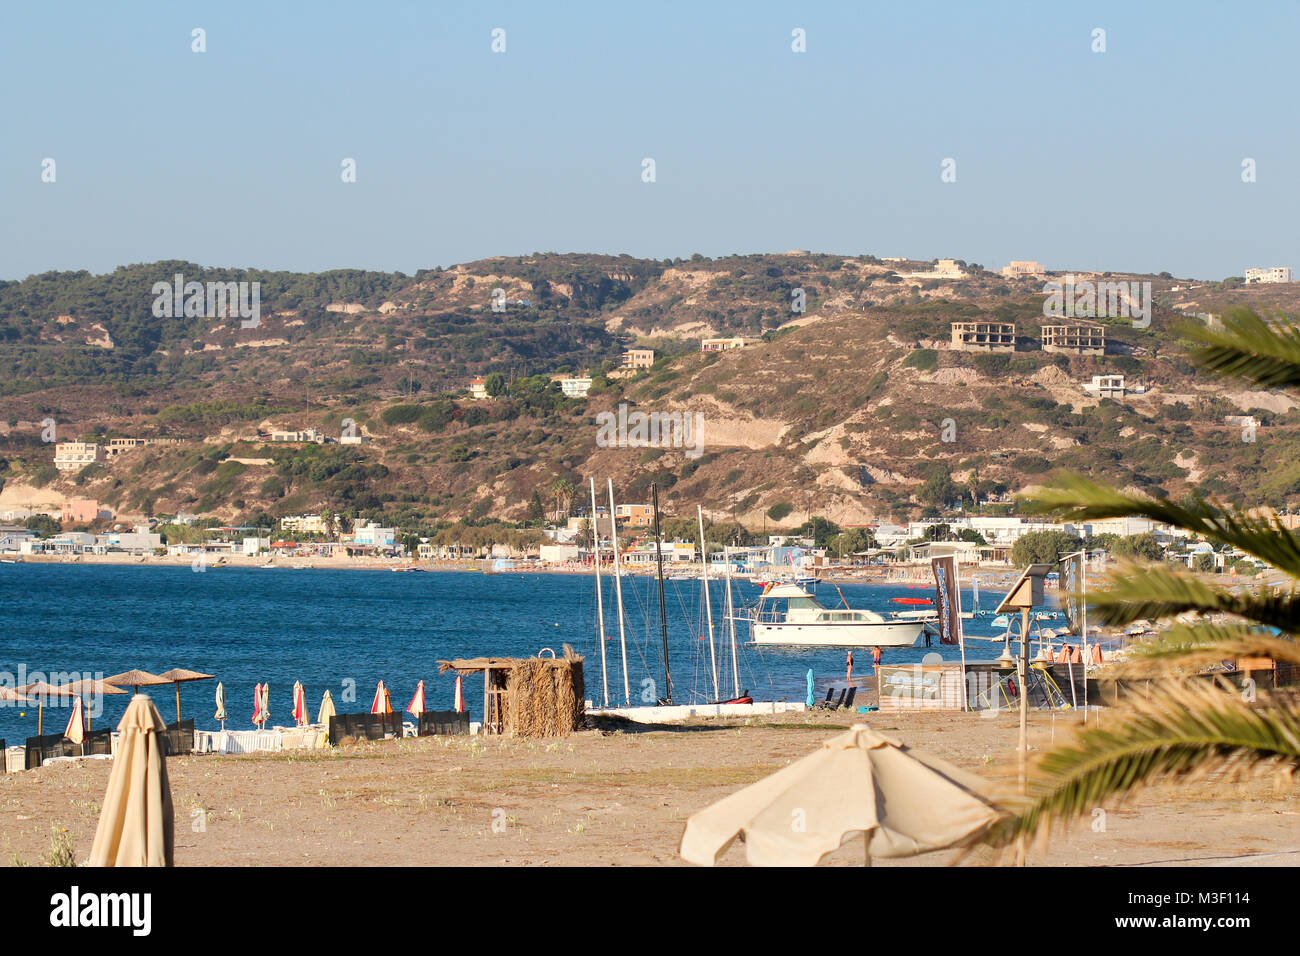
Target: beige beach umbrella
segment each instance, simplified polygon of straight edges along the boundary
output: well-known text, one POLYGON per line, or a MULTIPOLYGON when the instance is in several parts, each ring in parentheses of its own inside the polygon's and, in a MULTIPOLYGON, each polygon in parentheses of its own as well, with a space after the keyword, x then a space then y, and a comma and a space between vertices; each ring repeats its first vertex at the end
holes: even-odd
POLYGON ((119 687, 132 687, 137 696, 141 686, 151 686, 169 683, 169 679, 144 671, 135 669, 105 678, 103 682, 119 687))
MULTIPOLYGON (((63 688, 84 697, 87 696, 91 697, 109 695, 121 695, 127 692, 109 684, 105 681, 88 678, 84 678, 61 686, 63 688)), ((89 709, 86 709, 86 730, 93 729, 89 709)))
POLYGON ((905 857, 970 843, 1002 815, 988 797, 989 785, 980 778, 860 725, 823 743, 816 752, 689 817, 679 849, 686 861, 709 866, 743 833, 749 863, 767 866, 811 866, 858 834, 865 840, 868 866, 872 857, 905 857))
POLYGON ((161 741, 167 725, 148 696, 135 694, 118 726, 121 736, 96 830, 89 860, 90 866, 174 866, 174 834, 173 807, 161 741))
POLYGON ((70 697, 76 695, 64 687, 55 687, 43 681, 39 681, 18 687, 16 691, 30 699, 34 699, 38 704, 38 723, 37 736, 43 735, 43 707, 45 699, 49 697, 70 697))
POLYGON ((215 698, 216 711, 213 720, 220 721, 224 732, 224 724, 228 717, 226 709, 224 684, 219 682, 216 689, 215 698))
POLYGON ((174 683, 175 687, 176 718, 178 725, 181 720, 181 714, 179 690, 180 683, 203 680, 214 679, 214 675, 206 674, 181 668, 174 668, 157 676, 174 683))
POLYGON ((322 698, 316 722, 325 724, 328 729, 329 719, 337 714, 330 690, 326 690, 322 698))

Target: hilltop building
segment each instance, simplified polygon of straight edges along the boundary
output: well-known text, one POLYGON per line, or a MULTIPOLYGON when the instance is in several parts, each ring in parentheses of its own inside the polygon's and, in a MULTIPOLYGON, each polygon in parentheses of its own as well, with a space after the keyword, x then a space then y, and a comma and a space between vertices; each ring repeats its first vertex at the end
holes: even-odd
POLYGON ((744 347, 744 339, 740 337, 734 337, 732 338, 707 338, 701 340, 701 352, 718 352, 739 349, 744 347))
POLYGON ((1274 267, 1272 268, 1249 268, 1245 270, 1245 283, 1250 284, 1287 283, 1292 281, 1291 269, 1286 267, 1274 267))
POLYGON ((295 431, 271 429, 270 440, 274 442, 309 443, 325 444, 327 438, 316 429, 309 428, 295 431))
POLYGON ((1123 398, 1126 393, 1125 377, 1121 375, 1101 375, 1092 377, 1091 383, 1083 386, 1084 393, 1095 395, 1099 398, 1123 398))
POLYGON ((105 458, 104 449, 99 443, 73 442, 56 443, 54 462, 55 467, 60 471, 66 472, 79 471, 89 465, 103 462, 105 458))
POLYGON ((1106 343, 1105 330, 1103 326, 1084 324, 1044 325, 1042 329, 1042 347, 1044 351, 1083 355, 1105 355, 1106 343))
POLYGON ((1001 270, 1003 276, 1008 278, 1041 277, 1046 275, 1046 271, 1040 262, 1032 261, 1020 261, 1014 260, 1001 270))
POLYGON ((955 350, 997 352, 1015 352, 1015 324, 998 322, 953 322, 951 326, 951 347, 955 350))
POLYGON ((562 392, 566 397, 577 398, 586 398, 594 380, 588 375, 578 376, 560 376, 559 380, 562 392))
POLYGON ((469 387, 470 393, 470 398, 478 400, 489 398, 486 388, 486 379, 481 377, 471 379, 469 387))

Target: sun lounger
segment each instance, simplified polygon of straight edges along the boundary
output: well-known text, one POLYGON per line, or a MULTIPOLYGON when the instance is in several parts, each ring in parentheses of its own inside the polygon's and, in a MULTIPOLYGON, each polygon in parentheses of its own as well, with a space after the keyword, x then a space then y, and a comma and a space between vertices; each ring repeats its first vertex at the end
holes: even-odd
POLYGON ((856 694, 857 686, 851 686, 848 690, 847 696, 837 708, 838 709, 852 709, 856 694))

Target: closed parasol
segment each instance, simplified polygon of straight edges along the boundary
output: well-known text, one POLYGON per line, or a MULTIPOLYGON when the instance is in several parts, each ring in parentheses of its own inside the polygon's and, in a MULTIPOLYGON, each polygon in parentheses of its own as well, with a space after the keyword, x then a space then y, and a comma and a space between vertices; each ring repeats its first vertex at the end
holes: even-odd
POLYGON ((91 851, 88 865, 112 867, 169 866, 174 865, 174 830, 173 807, 161 741, 166 726, 153 702, 146 695, 134 695, 118 727, 120 738, 91 851))
POLYGON ((425 699, 425 681, 419 680, 416 690, 411 701, 406 709, 406 711, 418 717, 425 712, 426 708, 425 699))
POLYGON ((213 719, 220 722, 224 732, 224 724, 228 717, 226 709, 226 697, 223 683, 219 682, 216 689, 215 698, 216 711, 213 719))
POLYGON ((300 727, 305 726, 308 722, 305 700, 305 692, 301 682, 295 681, 293 688, 293 706, 292 715, 295 719, 296 725, 300 727))
POLYGON ((206 674, 181 668, 174 668, 158 676, 175 684, 176 721, 179 725, 181 719, 180 696, 180 683, 187 682, 214 679, 214 675, 206 674))
POLYGON ((375 714, 392 713, 391 695, 381 679, 378 684, 370 713, 375 714))
POLYGON ((317 722, 324 724, 328 730, 330 717, 335 716, 336 712, 333 700, 330 691, 326 690, 323 695, 319 709, 317 718, 317 722))
POLYGON ((458 675, 455 680, 454 701, 454 709, 456 713, 464 713, 466 709, 464 699, 462 677, 458 675))
POLYGON ((79 745, 83 744, 86 732, 83 703, 82 699, 79 695, 75 700, 69 720, 64 732, 64 737, 79 745))
POLYGON ((817 751, 689 817, 679 850, 686 861, 709 866, 739 837, 743 837, 750 864, 773 866, 810 866, 860 833, 865 840, 868 866, 872 857, 904 857, 967 844, 979 838, 1002 814, 989 797, 989 785, 979 777, 909 747, 862 724, 823 743, 817 751))

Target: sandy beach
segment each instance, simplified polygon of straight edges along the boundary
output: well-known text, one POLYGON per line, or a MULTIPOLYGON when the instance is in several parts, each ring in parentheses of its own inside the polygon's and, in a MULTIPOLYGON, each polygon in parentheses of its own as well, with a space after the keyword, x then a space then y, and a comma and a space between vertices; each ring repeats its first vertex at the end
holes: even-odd
MULTIPOLYGON (((611 731, 591 730, 557 740, 458 737, 403 739, 306 752, 237 756, 206 755, 170 759, 167 764, 176 812, 176 863, 182 866, 243 865, 657 865, 682 863, 675 850, 688 815, 797 759, 853 722, 847 714, 799 714, 772 720, 703 720, 681 725, 611 731)), ((1152 789, 1032 848, 1030 865, 1108 866, 1293 865, 1300 862, 1300 794, 1268 775, 1226 785, 1221 777, 1152 789)), ((0 778, 0 859, 9 864, 38 864, 50 847, 51 827, 66 828, 80 860, 87 858, 110 767, 107 762, 90 761, 77 766, 57 765, 0 778)), ((1015 774, 1016 717, 1009 713, 993 719, 953 714, 872 716, 871 726, 1006 785, 1015 774)), ((1030 720, 1032 746, 1064 740, 1081 717, 1033 713, 1030 720)), ((907 861, 876 861, 880 865, 949 865, 957 856, 947 851, 907 861)), ((964 859, 967 866, 1008 863, 1008 859, 982 847, 964 859)), ((829 856, 829 864, 859 865, 861 852, 855 843, 829 856)), ((743 848, 731 847, 722 863, 743 864, 743 848)))

